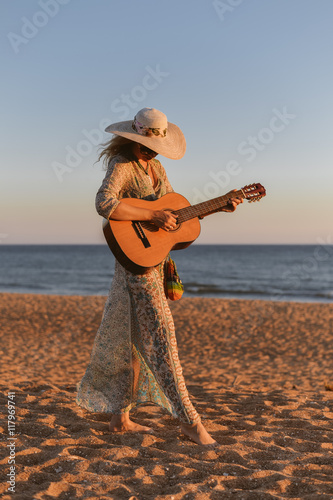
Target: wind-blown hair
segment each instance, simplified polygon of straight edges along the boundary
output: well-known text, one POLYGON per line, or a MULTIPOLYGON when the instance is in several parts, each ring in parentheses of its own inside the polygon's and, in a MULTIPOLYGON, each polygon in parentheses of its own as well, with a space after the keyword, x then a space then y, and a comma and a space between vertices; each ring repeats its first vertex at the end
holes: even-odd
POLYGON ((116 135, 112 135, 114 136, 110 140, 103 144, 104 148, 99 155, 98 161, 103 160, 103 164, 107 167, 110 160, 115 156, 119 154, 122 154, 129 159, 132 155, 132 149, 133 141, 123 137, 116 135))

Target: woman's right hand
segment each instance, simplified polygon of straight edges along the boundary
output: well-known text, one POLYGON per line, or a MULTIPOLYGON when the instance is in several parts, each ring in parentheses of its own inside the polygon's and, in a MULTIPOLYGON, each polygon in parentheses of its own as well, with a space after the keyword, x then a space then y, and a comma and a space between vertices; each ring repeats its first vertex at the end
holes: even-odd
POLYGON ((168 231, 175 229, 177 226, 177 217, 179 216, 174 214, 170 211, 166 211, 162 210, 160 211, 153 211, 151 219, 151 222, 156 225, 156 226, 165 230, 168 231))

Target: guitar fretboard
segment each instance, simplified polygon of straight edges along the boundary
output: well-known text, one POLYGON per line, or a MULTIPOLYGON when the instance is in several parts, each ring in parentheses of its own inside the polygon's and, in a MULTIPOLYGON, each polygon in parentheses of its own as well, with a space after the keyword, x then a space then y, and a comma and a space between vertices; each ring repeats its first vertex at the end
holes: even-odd
MULTIPOLYGON (((175 214, 178 214, 177 222, 181 223, 196 217, 203 217, 211 213, 219 210, 228 204, 228 203, 232 195, 225 195, 194 205, 190 206, 174 211, 175 214)), ((240 191, 233 192, 232 197, 240 197, 244 198, 244 194, 242 190, 238 190, 240 191)))

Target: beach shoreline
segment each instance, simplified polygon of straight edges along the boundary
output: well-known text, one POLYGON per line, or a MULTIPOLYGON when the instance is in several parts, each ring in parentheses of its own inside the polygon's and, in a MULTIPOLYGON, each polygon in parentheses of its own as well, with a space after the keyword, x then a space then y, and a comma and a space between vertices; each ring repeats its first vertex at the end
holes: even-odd
MULTIPOLYGON (((103 311, 106 296, 71 296, 0 293, 0 332, 3 355, 1 366, 2 421, 7 422, 8 395, 14 393, 16 400, 16 432, 15 493, 7 491, 5 474, 10 473, 7 448, 1 461, 5 470, 0 491, 5 499, 94 498, 170 499, 243 498, 247 499, 290 498, 332 498, 333 432, 333 392, 327 389, 332 383, 332 357, 333 305, 324 303, 275 302, 257 300, 206 298, 185 298, 170 304, 174 316, 179 353, 188 390, 208 430, 221 445, 221 449, 208 451, 180 436, 179 423, 156 405, 139 405, 131 414, 134 420, 154 427, 154 435, 110 434, 107 429, 108 415, 90 413, 75 405, 76 386, 87 367, 93 342, 103 311)), ((8 428, 4 423, 2 445, 8 442, 8 428)))

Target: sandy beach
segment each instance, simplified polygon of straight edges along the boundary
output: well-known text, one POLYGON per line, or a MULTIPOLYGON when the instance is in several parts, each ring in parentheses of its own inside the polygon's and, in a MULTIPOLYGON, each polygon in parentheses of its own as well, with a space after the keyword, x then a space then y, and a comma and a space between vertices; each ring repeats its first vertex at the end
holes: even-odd
POLYGON ((222 299, 184 299, 171 305, 175 320, 179 352, 186 383, 194 404, 208 430, 221 446, 214 450, 208 450, 192 442, 180 434, 179 423, 162 409, 153 405, 140 406, 131 413, 133 420, 154 427, 154 434, 111 434, 108 430, 109 415, 89 413, 75 405, 76 386, 87 366, 94 337, 102 315, 105 297, 56 296, 16 294, 0 294, 1 369, 1 481, 0 492, 5 500, 125 499, 129 500, 160 499, 244 499, 259 500, 287 498, 300 499, 333 499, 333 305, 222 299), (16 419, 11 440, 8 434, 8 402, 14 402, 16 419), (15 479, 15 492, 8 491, 10 472, 15 479), (10 468, 10 455, 15 459, 15 470, 10 468))

